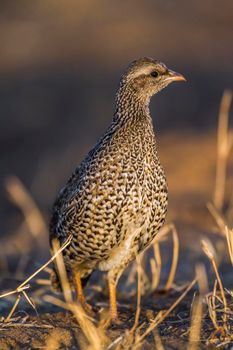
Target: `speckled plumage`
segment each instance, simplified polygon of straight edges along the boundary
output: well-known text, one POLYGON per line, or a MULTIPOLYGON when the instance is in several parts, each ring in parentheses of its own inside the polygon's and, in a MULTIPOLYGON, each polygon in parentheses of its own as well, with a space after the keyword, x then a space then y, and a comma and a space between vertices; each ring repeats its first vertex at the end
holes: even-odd
POLYGON ((60 192, 54 206, 50 229, 50 239, 58 238, 61 243, 72 233, 73 238, 72 242, 63 253, 67 270, 71 274, 78 270, 82 278, 87 278, 94 269, 108 271, 109 278, 116 282, 125 268, 153 239, 157 234, 165 219, 168 197, 166 178, 158 157, 156 142, 152 121, 148 108, 150 97, 174 80, 183 80, 179 78, 167 79, 163 77, 178 77, 182 76, 168 70, 165 65, 153 59, 143 58, 132 63, 122 77, 116 99, 116 108, 112 123, 99 141, 77 168, 65 186, 60 192), (159 73, 156 78, 150 74, 154 72, 159 73))

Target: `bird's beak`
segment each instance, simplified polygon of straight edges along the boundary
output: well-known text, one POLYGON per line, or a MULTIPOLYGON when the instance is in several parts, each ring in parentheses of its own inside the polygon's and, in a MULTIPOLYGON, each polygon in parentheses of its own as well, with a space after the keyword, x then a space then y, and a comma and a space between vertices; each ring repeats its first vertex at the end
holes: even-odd
POLYGON ((181 74, 171 70, 167 70, 169 71, 167 72, 165 80, 174 81, 186 81, 185 77, 181 74))

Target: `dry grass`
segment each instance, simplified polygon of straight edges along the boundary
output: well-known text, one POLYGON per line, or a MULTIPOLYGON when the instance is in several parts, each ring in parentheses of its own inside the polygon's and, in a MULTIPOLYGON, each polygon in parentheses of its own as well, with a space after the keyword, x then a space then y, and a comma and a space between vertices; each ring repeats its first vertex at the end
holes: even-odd
POLYGON ((202 248, 204 252, 208 258, 211 264, 216 277, 215 283, 214 284, 213 291, 205 296, 208 309, 209 316, 212 322, 214 329, 211 333, 206 343, 218 344, 220 346, 230 344, 233 339, 232 334, 233 329, 232 316, 233 312, 232 307, 232 296, 230 292, 226 293, 231 295, 230 303, 228 304, 225 290, 219 273, 218 268, 216 261, 216 252, 211 242, 206 240, 201 240, 202 248))
POLYGON ((226 190, 227 170, 229 157, 232 149, 233 143, 233 131, 229 129, 229 113, 232 100, 232 91, 228 90, 225 90, 222 98, 220 106, 218 127, 217 146, 216 174, 214 194, 213 195, 213 203, 209 202, 207 206, 217 225, 221 233, 225 236, 225 228, 227 220, 226 219, 227 213, 224 212, 224 207, 231 198, 226 198, 226 190))
POLYGON ((215 206, 219 211, 223 208, 225 196, 226 170, 227 168, 227 162, 233 143, 233 135, 232 131, 228 131, 229 117, 229 112, 232 99, 232 92, 229 90, 225 90, 222 98, 220 106, 219 117, 217 145, 217 151, 216 174, 216 178, 214 195, 213 200, 215 206))
POLYGON ((188 286, 177 300, 173 303, 169 309, 163 312, 159 312, 157 316, 153 319, 151 321, 149 326, 145 332, 143 333, 139 339, 140 342, 153 330, 161 323, 165 320, 165 319, 178 305, 184 298, 191 289, 192 289, 196 282, 196 279, 194 279, 188 286))
POLYGON ((223 304, 224 306, 224 322, 226 321, 226 317, 228 308, 224 290, 222 282, 219 274, 215 257, 216 255, 216 253, 213 246, 210 241, 204 240, 201 241, 202 248, 204 252, 209 259, 212 265, 217 280, 221 295, 223 304))
POLYGON ((2 321, 7 322, 9 322, 20 300, 22 295, 23 295, 30 305, 35 309, 35 306, 25 291, 26 290, 30 288, 30 285, 27 284, 42 271, 52 262, 56 259, 59 254, 70 244, 72 237, 70 236, 64 243, 61 248, 59 248, 53 256, 43 265, 39 268, 27 278, 17 287, 13 290, 8 292, 6 292, 0 295, 0 299, 5 298, 13 294, 18 294, 17 297, 16 301, 7 317, 2 319, 2 321))
POLYGON ((196 277, 198 284, 199 291, 199 295, 195 297, 194 304, 193 302, 192 309, 191 324, 190 328, 189 337, 189 350, 195 350, 199 348, 199 344, 200 340, 202 323, 203 313, 203 299, 206 294, 208 290, 208 282, 205 267, 202 265, 197 265, 196 268, 196 277))
POLYGON ((223 215, 215 206, 212 202, 208 202, 207 205, 207 207, 210 213, 214 219, 216 223, 219 230, 217 232, 223 235, 225 235, 224 234, 226 223, 225 219, 223 215))
POLYGON ((225 227, 225 230, 227 242, 228 250, 230 258, 232 264, 233 266, 233 229, 229 229, 226 225, 225 227))
POLYGON ((37 241, 39 246, 44 237, 46 239, 48 235, 48 229, 42 214, 41 213, 32 197, 23 184, 16 176, 9 176, 5 182, 5 186, 10 199, 22 212, 24 217, 24 221, 26 224, 29 231, 32 235, 37 241))
MULTIPOLYGON (((209 202, 207 205, 209 211, 215 221, 222 237, 226 238, 227 245, 231 263, 233 264, 233 231, 228 228, 227 213, 224 207, 227 204, 226 191, 227 169, 229 156, 232 149, 233 141, 233 131, 229 129, 229 112, 232 99, 232 91, 226 90, 223 95, 220 106, 218 130, 216 173, 215 189, 213 199, 213 203, 209 202)), ((201 244, 204 252, 209 259, 216 277, 216 278, 212 292, 206 295, 206 300, 208 307, 209 316, 211 320, 215 330, 209 337, 209 341, 216 344, 217 342, 221 346, 228 344, 232 341, 232 332, 233 328, 231 314, 232 316, 232 300, 229 306, 227 302, 226 292, 224 289, 222 281, 218 270, 217 255, 212 243, 207 240, 202 240, 201 244)), ((228 291, 228 295, 232 297, 232 293, 228 291)))

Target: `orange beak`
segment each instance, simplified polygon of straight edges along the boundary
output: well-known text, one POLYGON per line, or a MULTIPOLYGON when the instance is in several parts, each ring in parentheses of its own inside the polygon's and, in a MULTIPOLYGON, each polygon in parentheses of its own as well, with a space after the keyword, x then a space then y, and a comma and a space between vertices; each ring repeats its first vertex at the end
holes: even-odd
POLYGON ((186 81, 185 77, 181 74, 171 70, 168 70, 166 80, 173 81, 186 81))

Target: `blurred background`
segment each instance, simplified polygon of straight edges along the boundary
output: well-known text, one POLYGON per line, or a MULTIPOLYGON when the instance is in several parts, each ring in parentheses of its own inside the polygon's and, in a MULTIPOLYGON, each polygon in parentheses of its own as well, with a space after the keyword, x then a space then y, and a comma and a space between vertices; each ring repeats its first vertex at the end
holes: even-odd
MULTIPOLYGON (((161 60, 170 68, 184 74, 187 79, 187 84, 174 84, 153 99, 151 109, 158 138, 160 154, 167 173, 170 191, 170 214, 176 205, 183 201, 190 202, 190 193, 200 203, 199 193, 205 193, 202 205, 211 194, 214 179, 215 137, 219 104, 224 89, 232 87, 233 71, 233 20, 233 2, 229 0, 198 0, 194 1, 176 0, 128 0, 122 1, 90 0, 33 0, 8 1, 1 0, 0 5, 0 141, 1 145, 0 188, 0 242, 5 252, 13 253, 20 243, 26 248, 27 234, 19 228, 23 220, 22 211, 9 200, 7 191, 14 181, 7 176, 16 175, 29 192, 48 223, 51 207, 57 192, 83 157, 110 123, 113 114, 114 98, 120 76, 129 62, 139 57, 148 56, 161 60), (210 158, 212 166, 206 165, 210 158)), ((47 255, 48 240, 45 233, 40 239, 47 255)))

